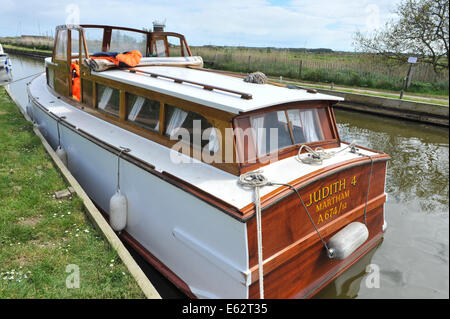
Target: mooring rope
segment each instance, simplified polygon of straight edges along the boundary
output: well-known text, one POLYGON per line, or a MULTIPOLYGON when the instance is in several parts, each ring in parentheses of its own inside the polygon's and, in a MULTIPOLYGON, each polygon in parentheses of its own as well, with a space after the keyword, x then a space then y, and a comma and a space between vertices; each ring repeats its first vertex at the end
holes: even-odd
POLYGON ((117 174, 117 191, 120 191, 120 161, 122 153, 127 153, 131 151, 131 149, 125 147, 119 146, 120 150, 121 149, 119 153, 118 152, 118 157, 117 174))
POLYGON ((31 77, 44 73, 41 70, 41 72, 33 74, 17 79, 13 81, 8 81, 4 83, 1 85, 0 86, 3 86, 11 84, 28 78, 31 77))
POLYGON ((371 155, 367 155, 360 152, 356 152, 359 150, 354 146, 353 145, 350 152, 357 155, 364 157, 368 157, 370 160, 371 165, 370 168, 369 177, 368 186, 366 194, 365 206, 364 208, 363 221, 366 226, 367 226, 367 208, 369 195, 371 183, 371 179, 373 170, 373 159, 371 155))
POLYGON ((320 147, 313 149, 309 146, 305 144, 301 145, 298 152, 296 159, 301 162, 305 164, 310 164, 321 165, 325 159, 329 159, 349 148, 353 149, 356 143, 357 142, 353 141, 344 148, 338 151, 326 151, 320 147), (301 156, 301 153, 304 148, 306 150, 306 154, 303 156, 301 156))
POLYGON ((259 188, 268 185, 272 185, 262 173, 261 171, 256 171, 254 172, 249 172, 244 174, 239 177, 239 183, 245 187, 253 187, 255 194, 255 209, 256 213, 257 233, 258 262, 259 280, 260 299, 264 299, 263 266, 262 236, 261 214, 260 195, 259 188))
POLYGON ((306 206, 297 189, 293 186, 289 184, 279 183, 271 183, 274 185, 279 185, 286 186, 292 189, 297 195, 300 201, 308 216, 310 221, 319 237, 326 251, 329 258, 331 259, 335 257, 334 250, 329 248, 328 247, 325 241, 321 235, 310 214, 306 206))
POLYGON ((309 218, 323 245, 327 252, 329 259, 334 258, 334 249, 329 249, 327 245, 316 226, 308 210, 297 189, 293 186, 289 184, 270 182, 262 173, 262 171, 255 171, 242 174, 239 178, 239 183, 245 187, 250 187, 254 188, 255 196, 255 205, 257 229, 257 238, 258 260, 259 281, 260 299, 264 299, 263 266, 263 256, 262 233, 260 194, 260 187, 278 185, 286 186, 294 190, 297 195, 309 218))

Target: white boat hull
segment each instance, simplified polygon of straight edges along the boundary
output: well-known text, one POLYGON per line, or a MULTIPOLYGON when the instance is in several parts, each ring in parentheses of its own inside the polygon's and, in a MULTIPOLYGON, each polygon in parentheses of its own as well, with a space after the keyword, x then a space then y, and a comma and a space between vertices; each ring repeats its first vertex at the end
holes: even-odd
MULTIPOLYGON (((147 250, 181 279, 195 296, 201 298, 248 298, 249 278, 246 225, 205 202, 128 161, 121 158, 120 165, 120 191, 128 198, 128 217, 125 231, 129 234, 147 250)), ((87 193, 104 212, 108 213, 110 199, 116 191, 117 179, 117 156, 82 134, 76 128, 60 124, 61 144, 68 154, 68 168, 87 193)), ((37 100, 30 96, 30 104, 27 110, 46 139, 55 149, 58 144, 57 121, 49 112, 42 108, 45 103, 45 94, 37 100)), ((33 81, 45 81, 45 76, 41 76, 33 81)), ((84 112, 72 106, 74 112, 84 112)))

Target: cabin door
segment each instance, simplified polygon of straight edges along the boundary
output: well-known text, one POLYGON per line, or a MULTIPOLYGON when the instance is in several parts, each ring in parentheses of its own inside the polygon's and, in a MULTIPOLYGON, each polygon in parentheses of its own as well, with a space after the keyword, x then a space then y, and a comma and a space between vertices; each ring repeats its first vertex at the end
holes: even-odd
POLYGON ((69 36, 69 30, 65 29, 59 29, 57 31, 54 51, 52 61, 55 65, 54 82, 54 88, 56 92, 60 94, 65 96, 69 96, 71 88, 69 84, 70 74, 70 66, 68 63, 68 59, 70 47, 68 46, 69 36))
POLYGON ((82 51, 83 45, 82 37, 79 30, 69 30, 70 42, 70 58, 68 59, 68 63, 70 67, 69 81, 70 89, 70 96, 77 101, 81 101, 81 76, 80 67, 82 63, 82 51))

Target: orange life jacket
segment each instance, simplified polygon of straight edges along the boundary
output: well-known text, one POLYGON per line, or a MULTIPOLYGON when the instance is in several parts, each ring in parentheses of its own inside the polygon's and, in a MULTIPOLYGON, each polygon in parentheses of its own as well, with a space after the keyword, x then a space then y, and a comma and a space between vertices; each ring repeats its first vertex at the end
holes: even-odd
POLYGON ((134 50, 126 53, 118 54, 116 57, 119 61, 124 63, 128 65, 129 66, 133 67, 139 64, 141 57, 142 59, 142 55, 139 50, 134 50))
MULTIPOLYGON (((102 53, 96 53, 96 56, 90 56, 91 59, 104 59, 113 62, 116 66, 121 67, 133 67, 139 64, 141 57, 142 59, 142 54, 137 50, 127 52, 118 54, 114 56, 109 53, 104 53, 102 56, 102 53)), ((114 54, 116 53, 111 53, 114 54)))
POLYGON ((80 101, 81 97, 80 86, 80 68, 78 64, 77 63, 73 63, 71 64, 72 80, 72 94, 73 98, 79 101, 80 101))

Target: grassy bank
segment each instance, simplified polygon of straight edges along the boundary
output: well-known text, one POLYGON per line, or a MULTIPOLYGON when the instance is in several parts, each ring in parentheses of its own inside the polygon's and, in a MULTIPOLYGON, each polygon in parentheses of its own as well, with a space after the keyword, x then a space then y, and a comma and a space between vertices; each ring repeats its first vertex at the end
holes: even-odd
POLYGON ((51 55, 52 54, 52 50, 40 49, 26 47, 14 45, 7 44, 3 44, 5 45, 2 45, 4 49, 12 49, 16 50, 32 52, 36 52, 43 53, 51 55))
MULTIPOLYGON (((342 87, 336 87, 333 89, 340 92, 344 92, 360 94, 374 96, 391 98, 395 99, 399 98, 399 92, 381 91, 373 91, 365 90, 360 88, 342 87)), ((408 101, 426 103, 437 104, 447 106, 449 106, 448 96, 420 95, 404 95, 402 99, 408 101)), ((323 89, 330 90, 330 86, 321 84, 290 81, 283 81, 284 84, 302 85, 300 86, 304 87, 309 87, 319 89, 323 89)), ((275 82, 279 81, 275 78, 270 79, 275 82)), ((408 91, 407 94, 411 94, 408 91)))
POLYGON ((35 50, 48 51, 53 51, 53 38, 39 37, 23 36, 21 37, 6 37, 0 38, 2 45, 5 44, 23 48, 27 48, 35 50))
POLYGON ((0 87, 0 165, 0 298, 143 298, 144 295, 116 253, 84 214, 81 200, 75 196, 70 200, 57 200, 52 196, 55 192, 68 187, 44 149, 38 137, 33 133, 32 124, 24 120, 16 105, 10 100, 4 89, 0 87), (70 265, 76 265, 79 270, 79 288, 66 288, 67 277, 75 274, 70 265))

